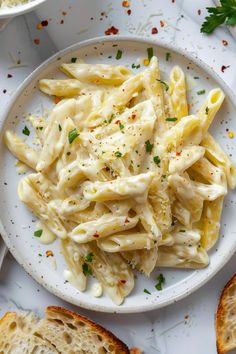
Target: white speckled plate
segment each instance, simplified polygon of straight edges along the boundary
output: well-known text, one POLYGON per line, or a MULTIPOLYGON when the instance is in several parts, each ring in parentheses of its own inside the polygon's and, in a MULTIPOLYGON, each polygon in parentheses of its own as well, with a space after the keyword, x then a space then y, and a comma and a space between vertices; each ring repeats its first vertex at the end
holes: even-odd
MULTIPOLYGON (((154 286, 156 277, 160 270, 154 271, 149 280, 140 274, 137 278, 135 288, 131 294, 120 307, 114 305, 108 297, 94 298, 90 293, 91 283, 89 282, 88 291, 84 293, 78 291, 68 283, 65 283, 62 275, 65 263, 59 249, 57 242, 49 246, 42 246, 33 235, 35 227, 35 218, 30 212, 19 200, 17 194, 17 184, 20 178, 15 167, 15 160, 4 146, 1 135, 0 158, 0 216, 1 220, 0 231, 10 250, 16 259, 34 279, 56 295, 69 302, 79 306, 100 311, 125 313, 146 311, 165 306, 186 296, 204 284, 229 260, 236 248, 236 195, 231 190, 225 201, 220 238, 215 248, 210 251, 211 264, 206 268, 201 270, 187 270, 165 269, 161 270, 167 280, 163 291, 156 291, 154 286), (46 258, 45 253, 47 249, 53 250, 57 268, 51 258, 46 258), (151 296, 143 292, 144 287, 151 292, 151 296)), ((165 44, 133 37, 108 37, 90 40, 73 46, 57 54, 43 64, 26 79, 13 97, 11 106, 1 127, 1 134, 7 127, 14 128, 21 134, 22 128, 25 124, 23 117, 25 113, 34 113, 39 115, 44 110, 52 106, 52 100, 39 92, 37 88, 37 82, 40 78, 63 77, 58 68, 61 62, 68 61, 73 57, 81 58, 90 63, 105 63, 122 64, 130 66, 137 62, 137 58, 145 58, 147 54, 147 48, 154 47, 154 53, 160 60, 163 79, 173 65, 178 64, 185 70, 189 84, 189 100, 195 109, 204 99, 204 95, 198 96, 196 92, 203 89, 208 90, 219 85, 226 94, 226 100, 211 129, 213 134, 235 161, 236 151, 235 140, 228 139, 227 128, 236 132, 236 108, 234 104, 236 98, 222 80, 208 67, 198 59, 183 51, 165 44), (115 58, 118 49, 123 51, 122 57, 118 62, 115 58), (172 53, 170 60, 166 61, 166 52, 172 53)))

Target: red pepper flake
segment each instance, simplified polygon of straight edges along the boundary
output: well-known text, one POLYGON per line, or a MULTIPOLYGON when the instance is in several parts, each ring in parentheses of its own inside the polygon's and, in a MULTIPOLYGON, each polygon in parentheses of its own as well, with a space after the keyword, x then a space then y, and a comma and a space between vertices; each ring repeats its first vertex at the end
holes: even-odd
POLYGON ((221 71, 223 74, 225 70, 231 66, 229 64, 228 66, 222 65, 221 70, 221 71))
POLYGON ((183 318, 186 320, 189 319, 189 315, 187 315, 183 318))
POLYGON ((161 19, 160 24, 160 26, 163 27, 165 26, 165 24, 161 19))
POLYGON ((228 45, 228 41, 224 39, 223 38, 222 43, 225 47, 226 46, 228 45))
POLYGON ((181 152, 176 152, 176 156, 181 156, 181 152))
POLYGON ((128 218, 126 216, 125 223, 129 223, 130 222, 128 218))
POLYGON ((35 44, 38 45, 40 44, 40 39, 39 38, 35 38, 34 41, 35 44))
POLYGON ((43 27, 47 27, 48 25, 48 21, 47 20, 43 20, 41 23, 41 24, 43 27))
POLYGON ((116 123, 114 124, 120 124, 121 123, 120 120, 118 120, 114 122, 116 123))
POLYGON ((64 20, 62 20, 61 19, 60 24, 64 24, 64 20))
POLYGON ((198 9, 197 13, 199 14, 197 15, 201 15, 201 9, 198 9))
POLYGON ((119 281, 123 284, 126 284, 127 281, 122 279, 122 280, 119 281))
POLYGON ((47 250, 46 253, 46 257, 53 257, 54 255, 52 251, 51 250, 47 250))
POLYGON ((99 234, 97 232, 92 236, 95 238, 99 238, 99 234))
POLYGON ((115 35, 119 33, 119 29, 115 28, 117 27, 112 26, 105 31, 105 35, 113 35, 111 34, 115 35))
POLYGON ((10 73, 9 75, 8 73, 7 78, 12 78, 13 77, 10 73))
POLYGON ((130 8, 128 11, 127 9, 127 13, 130 17, 132 11, 131 10, 130 8))
POLYGON ((153 27, 151 31, 151 32, 153 35, 158 33, 158 29, 155 27, 153 27))
POLYGON ((54 103, 56 104, 60 102, 62 99, 61 97, 56 96, 54 99, 54 103))
POLYGON ((135 120, 136 118, 136 114, 132 114, 129 118, 130 119, 135 120))
POLYGON ((37 24, 37 29, 40 30, 43 28, 42 24, 40 23, 37 24))

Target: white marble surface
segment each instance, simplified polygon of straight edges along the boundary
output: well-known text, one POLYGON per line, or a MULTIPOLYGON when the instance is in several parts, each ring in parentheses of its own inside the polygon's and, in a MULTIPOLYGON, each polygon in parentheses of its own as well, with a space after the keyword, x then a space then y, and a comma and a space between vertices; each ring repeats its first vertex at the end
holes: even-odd
MULTIPOLYGON (((205 7, 214 4, 209 0, 199 0, 195 1, 183 0, 138 0, 131 0, 131 15, 126 14, 128 9, 121 6, 122 0, 50 0, 35 11, 37 12, 14 19, 0 35, 0 102, 1 106, 0 119, 15 89, 29 73, 54 52, 78 41, 97 36, 104 35, 104 31, 112 25, 118 28, 120 34, 134 34, 154 38, 173 43, 195 53, 206 62, 234 89, 236 84, 236 44, 226 28, 220 28, 211 36, 200 35, 200 25, 206 14, 205 7), (40 31, 35 28, 39 20, 49 20, 49 25, 40 31), (159 34, 151 35, 151 27, 157 27, 159 34), (40 45, 33 44, 35 37, 40 39, 40 45), (230 66, 222 74, 221 65, 230 66), (227 47, 222 44, 222 39, 229 41, 227 47), (160 27, 160 19, 166 26, 160 27), (15 64, 19 59, 22 64, 15 64), (100 15, 103 11, 107 15, 100 15), (9 79, 8 74, 13 75, 9 79)), ((80 309, 75 309, 97 321, 111 330, 130 346, 138 346, 143 349, 146 354, 158 353, 165 354, 216 354, 214 323, 214 314, 221 289, 235 271, 235 256, 206 286, 184 300, 161 310, 141 314, 125 315, 102 314, 80 309)), ((41 314, 47 305, 59 305, 72 307, 49 293, 33 281, 14 260, 9 254, 0 273, 0 316, 7 310, 18 308, 23 309, 31 309, 41 314)))

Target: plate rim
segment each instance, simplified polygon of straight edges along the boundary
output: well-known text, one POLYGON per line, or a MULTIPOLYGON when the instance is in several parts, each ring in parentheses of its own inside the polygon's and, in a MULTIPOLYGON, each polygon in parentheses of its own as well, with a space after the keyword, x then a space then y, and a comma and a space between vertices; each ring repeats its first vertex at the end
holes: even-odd
MULTIPOLYGON (((174 44, 171 44, 161 40, 155 40, 132 35, 120 35, 118 36, 101 36, 78 42, 59 51, 40 64, 37 68, 30 73, 17 88, 15 92, 12 96, 0 120, 0 137, 2 140, 3 129, 8 116, 14 107, 15 102, 29 84, 49 65, 56 61, 58 57, 62 56, 86 46, 93 45, 103 42, 114 42, 131 41, 155 46, 159 46, 180 55, 194 63, 198 67, 203 70, 218 83, 225 93, 230 99, 233 106, 236 111, 236 95, 223 79, 211 67, 195 54, 174 44)), ((32 270, 30 266, 18 255, 17 250, 6 232, 0 216, 0 233, 10 252, 21 267, 38 283, 51 293, 64 301, 77 306, 90 310, 107 313, 141 313, 162 308, 178 301, 188 296, 203 286, 215 276, 226 264, 232 257, 236 250, 236 246, 231 248, 230 252, 223 257, 221 262, 211 269, 200 282, 196 282, 191 288, 185 287, 176 294, 172 295, 168 300, 160 302, 150 303, 146 303, 132 307, 118 306, 114 304, 106 307, 99 304, 92 304, 84 300, 76 300, 70 295, 65 293, 56 287, 52 287, 42 279, 40 275, 32 270)))

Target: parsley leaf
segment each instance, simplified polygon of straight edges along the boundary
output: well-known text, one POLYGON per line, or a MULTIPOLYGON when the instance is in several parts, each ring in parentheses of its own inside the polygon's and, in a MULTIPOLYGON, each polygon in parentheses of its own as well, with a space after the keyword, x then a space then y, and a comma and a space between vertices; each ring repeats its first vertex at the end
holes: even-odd
POLYGON ((153 148, 154 144, 151 144, 149 140, 145 142, 146 148, 146 152, 151 153, 153 148))
POLYGON ((165 283, 165 279, 162 273, 157 277, 157 281, 158 281, 156 285, 155 284, 155 288, 159 291, 163 290, 162 289, 162 285, 165 283))
POLYGON ((118 50, 116 56, 116 60, 117 60, 121 59, 122 55, 122 51, 120 50, 118 50))
POLYGON ((58 126, 59 131, 62 131, 62 128, 60 124, 58 126))
POLYGON ((87 262, 92 262, 94 254, 91 252, 87 254, 84 259, 86 263, 87 262))
POLYGON ((72 57, 71 59, 71 63, 76 63, 77 59, 76 57, 72 57))
POLYGON ((115 154, 116 157, 122 157, 122 153, 120 151, 116 151, 115 154))
POLYGON ((79 135, 75 127, 74 129, 69 132, 68 136, 69 144, 73 144, 72 143, 78 136, 79 135))
POLYGON ((174 122, 178 120, 176 117, 169 117, 165 119, 167 120, 165 121, 174 122))
POLYGON ((30 131, 26 125, 22 131, 23 134, 27 136, 31 135, 30 134, 30 131))
POLYGON ((150 61, 153 56, 153 48, 151 47, 152 48, 147 48, 148 60, 150 61))
POLYGON ((165 86, 165 90, 168 91, 169 89, 169 85, 165 82, 159 79, 155 79, 164 85, 165 86))
POLYGON ((197 95, 201 95, 205 94, 206 91, 203 89, 204 90, 197 91, 197 95))
POLYGON ((159 165, 161 161, 159 157, 160 156, 156 156, 152 158, 154 159, 153 160, 156 165, 159 165))
POLYGON ((144 293, 151 295, 151 293, 146 289, 142 290, 144 291, 144 293))
POLYGON ((202 33, 206 33, 210 34, 211 33, 219 26, 224 23, 229 26, 232 26, 236 24, 236 1, 234 0, 221 0, 221 6, 213 7, 207 7, 207 8, 209 15, 205 19, 204 23, 202 24, 201 31, 202 33))
POLYGON ((43 232, 43 231, 41 228, 40 230, 37 230, 34 232, 34 236, 37 237, 41 237, 43 232))
POLYGON ((85 276, 90 275, 92 275, 92 271, 88 264, 86 263, 85 262, 82 266, 83 273, 85 276))
POLYGON ((170 61, 169 60, 171 57, 171 53, 167 52, 166 55, 166 61, 170 61))

